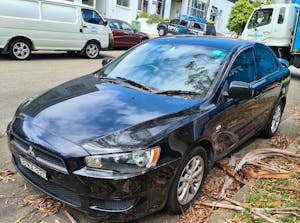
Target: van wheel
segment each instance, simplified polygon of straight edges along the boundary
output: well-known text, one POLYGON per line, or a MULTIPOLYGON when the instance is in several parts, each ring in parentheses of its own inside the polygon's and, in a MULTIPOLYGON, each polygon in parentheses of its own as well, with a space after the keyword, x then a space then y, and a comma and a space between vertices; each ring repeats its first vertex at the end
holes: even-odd
POLYGON ((203 147, 199 146, 192 150, 182 162, 175 176, 169 191, 168 200, 166 205, 166 209, 171 212, 175 214, 180 214, 184 211, 189 208, 189 207, 198 196, 203 182, 207 175, 208 169, 208 158, 206 150, 203 147))
POLYGON ((10 44, 9 49, 9 54, 12 59, 23 60, 29 59, 31 56, 31 45, 27 40, 21 39, 16 39, 10 44))
POLYGON ((100 47, 98 43, 94 42, 89 42, 86 46, 84 50, 84 54, 87 58, 94 59, 98 57, 100 52, 100 47))

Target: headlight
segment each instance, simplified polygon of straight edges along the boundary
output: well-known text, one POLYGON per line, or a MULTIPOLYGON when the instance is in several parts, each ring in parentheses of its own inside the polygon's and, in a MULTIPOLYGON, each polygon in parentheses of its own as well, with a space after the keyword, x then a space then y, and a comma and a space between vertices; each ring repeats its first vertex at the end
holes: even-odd
POLYGON ((85 158, 85 162, 87 167, 101 169, 114 171, 122 173, 134 173, 141 172, 150 168, 155 167, 159 158, 160 152, 160 147, 157 146, 149 149, 131 152, 123 153, 119 153, 104 155, 90 156, 85 158))

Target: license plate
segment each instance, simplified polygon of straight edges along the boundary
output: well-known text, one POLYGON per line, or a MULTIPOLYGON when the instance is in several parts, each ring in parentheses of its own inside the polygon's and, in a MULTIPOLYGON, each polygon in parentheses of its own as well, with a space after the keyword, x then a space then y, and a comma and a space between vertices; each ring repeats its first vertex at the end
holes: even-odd
POLYGON ((47 176, 47 172, 33 163, 24 158, 20 156, 20 161, 21 165, 25 167, 35 173, 41 177, 46 180, 48 180, 47 176))

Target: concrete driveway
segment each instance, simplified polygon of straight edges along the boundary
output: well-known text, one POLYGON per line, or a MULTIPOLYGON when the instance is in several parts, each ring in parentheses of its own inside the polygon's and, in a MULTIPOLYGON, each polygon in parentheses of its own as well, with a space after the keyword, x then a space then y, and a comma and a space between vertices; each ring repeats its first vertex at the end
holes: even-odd
MULTIPOLYGON (((17 107, 25 98, 42 92, 57 85, 69 80, 96 70, 101 67, 101 59, 90 60, 75 56, 71 56, 65 53, 58 53, 54 54, 44 53, 33 54, 32 60, 28 61, 14 61, 0 55, 0 132, 4 132, 7 125, 11 119, 17 107)), ((38 214, 34 212, 32 207, 26 206, 22 206, 24 198, 31 194, 38 194, 39 192, 25 182, 18 173, 12 177, 15 181, 0 181, 0 223, 5 223, 14 222, 19 216, 24 215, 25 217, 21 222, 35 223, 44 220, 51 223, 57 218, 61 222, 67 222, 66 218, 60 213, 50 217, 44 218, 42 214, 38 214)), ((291 83, 286 110, 284 115, 284 119, 280 127, 280 132, 294 138, 300 131, 299 123, 295 122, 292 117, 297 107, 300 107, 300 96, 299 92, 300 86, 300 78, 293 78, 291 83)), ((0 137, 0 169, 13 169, 13 165, 10 161, 10 155, 6 143, 6 137, 0 137)), ((152 223, 150 222, 162 222, 170 223, 178 221, 179 216, 174 216, 168 215, 164 212, 161 212, 142 219, 136 222, 152 223)), ((269 141, 256 137, 242 147, 244 151, 262 146, 268 143, 269 141)), ((88 219, 82 214, 74 210, 70 209, 70 211, 79 222, 90 223, 97 222, 88 219)), ((124 51, 103 51, 102 59, 105 55, 115 56, 121 55, 124 51)), ((300 72, 292 68, 295 75, 300 77, 300 72)))

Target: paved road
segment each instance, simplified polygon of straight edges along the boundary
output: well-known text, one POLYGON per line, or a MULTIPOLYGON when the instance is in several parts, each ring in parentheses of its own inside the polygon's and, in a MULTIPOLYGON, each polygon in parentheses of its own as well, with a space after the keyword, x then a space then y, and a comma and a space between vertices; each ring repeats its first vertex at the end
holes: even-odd
MULTIPOLYGON (((86 59, 75 56, 70 56, 64 53, 49 54, 48 53, 33 54, 32 60, 28 61, 13 61, 5 57, 0 55, 0 132, 4 131, 18 105, 26 98, 32 95, 38 94, 48 89, 66 81, 96 70, 101 67, 101 59, 91 60, 86 59)), ((23 198, 29 195, 39 193, 33 188, 28 185, 26 191, 24 188, 24 181, 18 174, 14 176, 15 182, 8 182, 0 181, 0 223, 5 223, 14 222, 15 219, 23 213, 26 217, 22 222, 34 223, 39 222, 42 218, 41 214, 32 213, 32 208, 28 207, 19 207, 22 203, 23 198)), ((300 96, 299 92, 300 86, 300 71, 292 68, 295 78, 292 79, 288 100, 283 122, 280 127, 281 132, 292 137, 296 136, 300 130, 299 123, 296 123, 291 117, 297 106, 300 106, 300 96)), ((0 138, 0 170, 6 168, 13 169, 10 159, 10 155, 6 145, 6 137, 0 138)), ((162 212, 137 221, 146 223, 157 222, 164 222, 169 223, 178 221, 179 216, 170 216, 162 212)), ((243 146, 243 151, 251 149, 267 144, 266 140, 256 137, 243 146)), ((73 212, 79 222, 91 223, 94 222, 85 218, 85 216, 77 212, 73 212)), ((117 56, 125 51, 104 51, 102 58, 106 55, 117 56)), ((62 214, 60 214, 47 218, 46 221, 50 223, 56 218, 64 222, 62 214)))

